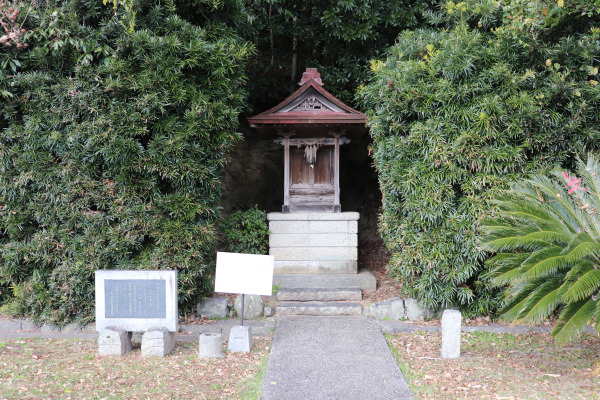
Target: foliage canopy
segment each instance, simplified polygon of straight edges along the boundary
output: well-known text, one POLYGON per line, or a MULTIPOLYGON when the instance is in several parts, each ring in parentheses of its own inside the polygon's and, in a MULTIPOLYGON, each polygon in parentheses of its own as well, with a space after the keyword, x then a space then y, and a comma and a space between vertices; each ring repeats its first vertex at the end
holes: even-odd
MULTIPOLYGON (((97 269, 179 269, 179 306, 184 312, 193 308, 197 299, 210 290, 215 246, 214 222, 220 193, 220 169, 226 161, 226 153, 237 140, 237 117, 244 103, 244 66, 253 49, 234 32, 229 14, 209 18, 193 15, 194 25, 181 16, 176 3, 128 0, 103 5, 100 1, 33 2, 20 12, 28 48, 3 47, 0 57, 0 93, 2 97, 0 127, 0 291, 0 298, 12 313, 27 314, 41 320, 62 323, 74 320, 85 322, 93 318, 93 275, 97 269)), ((238 2, 218 1, 205 3, 204 8, 218 10, 238 2)))
POLYGON ((354 102, 354 95, 357 85, 367 81, 369 59, 379 57, 394 41, 401 30, 418 27, 421 22, 420 14, 434 2, 430 0, 346 0, 320 1, 274 0, 247 0, 245 4, 248 24, 240 24, 241 32, 247 40, 255 44, 257 52, 248 70, 249 78, 250 103, 255 109, 262 110, 272 107, 296 89, 302 72, 307 67, 317 68, 326 81, 327 89, 343 101, 350 104, 354 102))
POLYGON ((360 89, 359 96, 368 113, 373 143, 372 149, 383 196, 380 230, 386 244, 393 254, 389 267, 410 294, 432 307, 459 305, 475 314, 492 313, 502 300, 483 273, 486 253, 477 246, 477 225, 491 211, 487 201, 495 192, 533 173, 543 173, 558 164, 570 166, 575 155, 598 149, 600 91, 597 80, 600 51, 600 30, 592 27, 593 17, 574 19, 567 13, 551 24, 546 20, 522 30, 525 20, 513 23, 515 9, 532 13, 518 1, 499 2, 485 0, 456 3, 449 1, 438 12, 428 13, 430 24, 428 28, 403 32, 388 53, 386 61, 372 61, 373 81, 360 89))

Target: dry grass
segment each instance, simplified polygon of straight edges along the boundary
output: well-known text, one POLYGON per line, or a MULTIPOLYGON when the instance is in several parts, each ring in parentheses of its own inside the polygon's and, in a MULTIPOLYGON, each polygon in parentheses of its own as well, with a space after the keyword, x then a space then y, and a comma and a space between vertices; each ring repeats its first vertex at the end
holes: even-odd
POLYGON ((416 399, 551 399, 600 399, 600 371, 598 367, 600 359, 600 338, 587 335, 579 342, 558 348, 551 337, 545 334, 529 334, 525 335, 499 334, 480 332, 463 334, 460 359, 440 359, 441 333, 420 333, 389 335, 388 342, 398 361, 416 399))
POLYGON ((254 348, 250 354, 230 353, 223 359, 198 359, 198 343, 178 343, 173 353, 166 357, 141 357, 139 346, 124 357, 98 356, 96 341, 71 339, 0 339, 0 398, 13 399, 183 399, 223 399, 254 398, 253 394, 245 391, 244 387, 256 385, 256 374, 264 373, 270 345, 270 339, 254 339, 254 348))

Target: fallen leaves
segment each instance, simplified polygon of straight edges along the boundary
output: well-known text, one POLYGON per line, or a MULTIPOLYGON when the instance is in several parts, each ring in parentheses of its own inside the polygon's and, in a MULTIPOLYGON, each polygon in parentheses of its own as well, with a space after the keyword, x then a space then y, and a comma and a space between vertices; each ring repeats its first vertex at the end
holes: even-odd
MULTIPOLYGON (((600 351, 600 337, 584 336, 580 341, 558 349, 549 335, 541 334, 516 335, 510 334, 494 334, 481 332, 463 333, 460 359, 449 360, 440 358, 441 334, 437 332, 419 332, 392 335, 388 336, 390 346, 397 354, 400 365, 404 365, 405 376, 415 397, 423 400, 486 399, 600 399, 600 375, 594 375, 592 366, 597 362, 600 351)), ((595 366, 600 373, 600 363, 595 366)))
POLYGON ((61 398, 96 398, 161 399, 188 399, 192 398, 223 399, 236 398, 243 382, 255 375, 261 362, 268 356, 269 339, 255 339, 252 354, 230 353, 223 359, 199 359, 197 343, 178 343, 174 352, 166 357, 141 357, 139 346, 124 357, 89 357, 90 354, 97 354, 97 342, 92 340, 85 341, 34 339, 19 343, 12 340, 0 341, 0 398, 22 398, 25 392, 28 399, 55 397, 62 392, 61 398))

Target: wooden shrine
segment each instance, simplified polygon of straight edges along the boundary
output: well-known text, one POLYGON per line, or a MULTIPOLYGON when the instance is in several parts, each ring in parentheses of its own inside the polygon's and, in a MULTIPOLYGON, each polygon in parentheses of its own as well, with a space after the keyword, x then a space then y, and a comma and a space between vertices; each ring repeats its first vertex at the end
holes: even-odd
POLYGON ((320 75, 315 68, 307 68, 300 82, 300 88, 277 106, 249 119, 250 124, 264 139, 274 139, 284 147, 284 197, 283 212, 341 212, 339 179, 340 167, 339 163, 340 147, 349 142, 351 138, 357 138, 362 136, 368 131, 365 125, 366 115, 346 105, 324 89, 320 75))
POLYGON ((358 273, 358 212, 341 212, 340 195, 340 148, 352 138, 359 138, 367 132, 365 115, 341 102, 323 88, 323 83, 316 69, 310 67, 303 75, 299 89, 274 108, 248 119, 250 123, 264 139, 273 139, 284 147, 284 203, 281 212, 267 213, 269 224, 269 254, 274 256, 274 270, 273 283, 285 288, 359 287, 364 290, 374 290, 376 286, 375 279, 371 274, 358 273))

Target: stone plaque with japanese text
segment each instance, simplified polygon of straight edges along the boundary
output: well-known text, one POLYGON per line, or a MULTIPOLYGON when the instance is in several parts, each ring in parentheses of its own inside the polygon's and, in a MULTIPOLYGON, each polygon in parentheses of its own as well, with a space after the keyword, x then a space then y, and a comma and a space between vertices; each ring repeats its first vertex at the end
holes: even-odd
POLYGON ((95 287, 96 299, 96 329, 116 328, 128 331, 146 331, 151 328, 165 328, 174 333, 177 329, 178 316, 177 299, 177 271, 139 271, 117 270, 96 271, 95 287))

